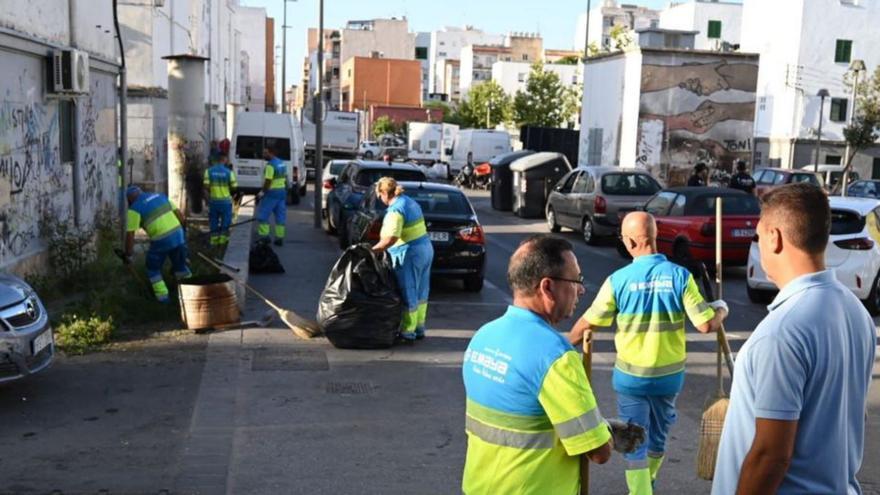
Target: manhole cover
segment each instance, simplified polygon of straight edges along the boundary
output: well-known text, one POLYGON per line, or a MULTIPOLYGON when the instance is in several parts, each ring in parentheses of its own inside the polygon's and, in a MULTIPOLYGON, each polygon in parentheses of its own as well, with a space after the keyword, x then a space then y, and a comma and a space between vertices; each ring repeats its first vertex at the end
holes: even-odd
POLYGON ((369 382, 328 382, 326 385, 326 393, 331 394, 347 395, 364 394, 370 394, 373 390, 373 385, 369 382))
POLYGON ((255 349, 253 355, 251 371, 324 371, 330 369, 325 352, 318 350, 290 349, 286 350, 280 349, 255 349))

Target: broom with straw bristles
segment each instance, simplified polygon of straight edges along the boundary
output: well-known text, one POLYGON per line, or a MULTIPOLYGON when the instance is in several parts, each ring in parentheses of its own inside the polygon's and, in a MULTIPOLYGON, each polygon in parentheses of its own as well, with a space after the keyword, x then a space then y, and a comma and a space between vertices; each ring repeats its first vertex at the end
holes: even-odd
MULTIPOLYGON (((700 439, 697 457, 697 474, 699 478, 711 480, 714 474, 719 445, 725 417, 729 406, 729 399, 725 391, 722 364, 722 353, 732 379, 733 374, 733 368, 729 344, 722 324, 717 332, 717 373, 718 387, 715 396, 707 399, 704 406, 700 428, 700 439)), ((715 269, 716 275, 717 295, 716 299, 720 299, 722 291, 722 268, 721 253, 722 231, 722 198, 716 197, 716 264, 715 269)), ((705 266, 702 266, 701 277, 704 283, 706 295, 711 298, 712 292, 705 266)))

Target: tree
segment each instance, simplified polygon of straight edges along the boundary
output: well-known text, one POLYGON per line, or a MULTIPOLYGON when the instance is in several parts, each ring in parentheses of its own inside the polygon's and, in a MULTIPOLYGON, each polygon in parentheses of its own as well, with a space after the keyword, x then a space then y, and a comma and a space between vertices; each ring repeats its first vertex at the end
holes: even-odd
POLYGON ((448 103, 441 101, 427 101, 423 106, 428 109, 440 109, 443 113, 442 122, 451 124, 460 125, 460 115, 448 103))
POLYGON ((634 39, 631 30, 626 26, 617 24, 612 27, 609 33, 613 46, 614 50, 624 50, 634 43, 634 39))
POLYGON ((871 146, 880 138, 880 122, 872 119, 864 115, 858 115, 853 118, 852 123, 843 129, 843 133, 846 141, 849 147, 850 153, 845 159, 844 177, 839 183, 838 187, 845 191, 849 173, 852 167, 852 161, 854 157, 858 152, 871 146))
MULTIPOLYGON (((878 66, 873 73, 860 82, 857 92, 856 102, 858 107, 858 111, 868 119, 876 122, 880 122, 880 66, 878 66)), ((847 87, 851 87, 852 81, 849 72, 845 80, 847 87)))
POLYGON ((506 123, 512 121, 512 100, 497 82, 490 80, 475 85, 470 88, 467 98, 458 105, 458 115, 461 120, 461 125, 465 127, 482 128, 493 128, 502 123, 506 123))
POLYGON ((578 105, 576 93, 563 85, 557 73, 544 70, 544 66, 539 62, 532 65, 525 91, 517 91, 514 100, 514 109, 516 121, 519 125, 530 125, 542 127, 560 127, 565 123, 571 120, 576 113, 578 105))
POLYGON ((567 65, 576 65, 580 62, 582 57, 578 55, 570 55, 561 58, 555 61, 554 64, 567 65))
POLYGON ((397 127, 393 121, 389 116, 379 116, 373 123, 373 134, 375 138, 379 138, 381 136, 385 134, 393 134, 397 131, 397 127))

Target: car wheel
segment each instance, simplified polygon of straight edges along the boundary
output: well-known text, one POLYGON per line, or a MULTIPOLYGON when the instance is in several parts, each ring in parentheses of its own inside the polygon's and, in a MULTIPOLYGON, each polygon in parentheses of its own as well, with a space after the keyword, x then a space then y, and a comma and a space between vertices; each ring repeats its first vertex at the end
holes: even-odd
POLYGON ((463 279, 464 285, 465 290, 469 292, 478 292, 482 290, 484 283, 484 279, 482 275, 471 275, 473 276, 468 276, 463 279))
POLYGON ((691 260, 691 256, 689 244, 687 240, 683 239, 679 239, 674 243, 673 248, 672 254, 674 259, 680 262, 685 263, 691 260))
POLYGON ((768 304, 773 301, 774 296, 774 292, 772 291, 757 289, 746 285, 747 295, 750 301, 757 304, 768 304))
POLYGON ((547 225, 550 232, 556 233, 560 232, 561 228, 558 224, 556 220, 555 211, 553 207, 549 207, 546 214, 547 225))
POLYGON ((322 212, 322 226, 326 233, 331 234, 331 235, 336 234, 336 230, 331 223, 330 218, 330 212, 325 208, 322 212))
POLYGON ((583 220, 582 229, 582 235, 585 243, 589 245, 595 245, 598 239, 594 232, 593 224, 589 217, 588 217, 583 220))
POLYGON ((872 288, 866 300, 863 301, 866 308, 872 316, 877 316, 880 312, 880 274, 879 272, 874 281, 872 288))
POLYGON ((364 152, 363 157, 366 159, 372 159, 374 155, 373 156, 373 152, 368 150, 364 152))

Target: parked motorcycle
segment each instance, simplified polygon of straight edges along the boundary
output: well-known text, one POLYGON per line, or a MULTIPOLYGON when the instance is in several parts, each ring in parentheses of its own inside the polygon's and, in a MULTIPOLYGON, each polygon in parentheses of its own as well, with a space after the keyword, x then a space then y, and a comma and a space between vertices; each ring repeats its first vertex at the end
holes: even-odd
POLYGON ((491 184, 492 171, 489 163, 484 163, 475 167, 473 175, 473 187, 476 189, 483 189, 487 190, 490 188, 491 184))
POLYGON ((474 168, 470 164, 466 164, 461 168, 459 172, 454 179, 453 183, 457 186, 465 188, 473 188, 474 184, 474 168))

